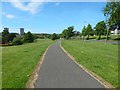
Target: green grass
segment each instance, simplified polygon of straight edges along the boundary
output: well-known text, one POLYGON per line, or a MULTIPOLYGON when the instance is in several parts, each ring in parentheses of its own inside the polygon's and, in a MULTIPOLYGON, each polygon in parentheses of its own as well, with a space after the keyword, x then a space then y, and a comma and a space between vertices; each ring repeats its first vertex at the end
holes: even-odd
POLYGON ((2 87, 2 48, 0 46, 0 90, 2 87))
POLYGON ((26 44, 17 46, 13 46, 3 47, 2 50, 2 73, 3 71, 2 76, 2 87, 5 88, 24 88, 29 77, 34 69, 36 65, 39 61, 44 52, 49 45, 53 43, 53 41, 51 40, 45 39, 47 40, 38 40, 37 42, 33 43, 26 44))
POLYGON ((86 42, 78 40, 63 40, 62 42, 62 46, 74 57, 77 61, 78 62, 93 72, 100 76, 113 85, 113 86, 118 87, 118 45, 106 44, 98 42, 86 42))
MULTIPOLYGON (((109 40, 113 40, 116 41, 120 40, 120 35, 109 35, 108 38, 109 40)), ((90 36, 89 39, 92 39, 97 40, 98 38, 98 36, 90 36)), ((99 40, 105 40, 106 38, 106 36, 105 35, 101 35, 101 39, 99 40)), ((87 37, 88 36, 84 37, 87 38, 87 37)))

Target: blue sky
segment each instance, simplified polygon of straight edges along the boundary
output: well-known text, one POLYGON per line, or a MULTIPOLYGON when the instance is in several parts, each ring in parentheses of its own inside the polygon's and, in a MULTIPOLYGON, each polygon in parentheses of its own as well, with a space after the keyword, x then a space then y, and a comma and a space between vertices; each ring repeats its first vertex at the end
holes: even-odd
POLYGON ((104 2, 59 2, 53 2, 45 3, 47 2, 41 3, 34 3, 30 2, 26 3, 20 2, 13 3, 7 2, 3 2, 2 5, 2 27, 6 27, 10 28, 10 32, 15 32, 19 33, 19 29, 20 27, 24 27, 25 28, 25 32, 30 31, 33 33, 61 33, 63 29, 67 28, 69 26, 74 26, 76 31, 81 31, 84 25, 87 25, 89 22, 93 27, 95 26, 97 22, 104 20, 105 20, 104 14, 102 13, 102 9, 103 9, 106 3, 104 2))

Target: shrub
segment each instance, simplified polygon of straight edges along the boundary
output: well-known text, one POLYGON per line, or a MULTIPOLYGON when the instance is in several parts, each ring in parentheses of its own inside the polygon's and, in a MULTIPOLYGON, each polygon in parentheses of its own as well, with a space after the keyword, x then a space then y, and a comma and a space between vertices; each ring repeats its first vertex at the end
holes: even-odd
POLYGON ((30 33, 32 32, 28 32, 24 35, 23 42, 28 43, 30 43, 34 41, 35 39, 34 35, 32 34, 30 33))
POLYGON ((50 38, 53 40, 59 39, 60 37, 55 33, 53 33, 50 38))
POLYGON ((12 44, 13 45, 19 45, 23 44, 22 39, 21 37, 17 37, 13 39, 12 44))

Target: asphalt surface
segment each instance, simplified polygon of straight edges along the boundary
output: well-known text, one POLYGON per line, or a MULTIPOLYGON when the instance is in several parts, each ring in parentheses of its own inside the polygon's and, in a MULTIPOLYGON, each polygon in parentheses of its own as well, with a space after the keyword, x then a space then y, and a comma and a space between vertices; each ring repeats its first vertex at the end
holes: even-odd
POLYGON ((102 85, 95 79, 88 74, 73 61, 64 53, 60 47, 59 43, 61 42, 59 41, 56 42, 56 43, 49 48, 46 54, 40 70, 38 72, 38 78, 35 83, 35 88, 106 88, 102 85))

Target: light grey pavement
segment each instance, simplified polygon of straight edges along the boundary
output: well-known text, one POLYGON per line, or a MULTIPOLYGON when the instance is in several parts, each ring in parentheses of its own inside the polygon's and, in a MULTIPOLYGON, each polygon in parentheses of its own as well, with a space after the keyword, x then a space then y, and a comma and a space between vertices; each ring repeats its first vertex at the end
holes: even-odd
POLYGON ((75 63, 64 53, 60 47, 59 43, 61 42, 59 41, 57 41, 56 43, 49 48, 46 54, 40 70, 39 72, 38 70, 38 78, 35 83, 35 88, 106 88, 102 85, 95 79, 88 74, 75 63))

